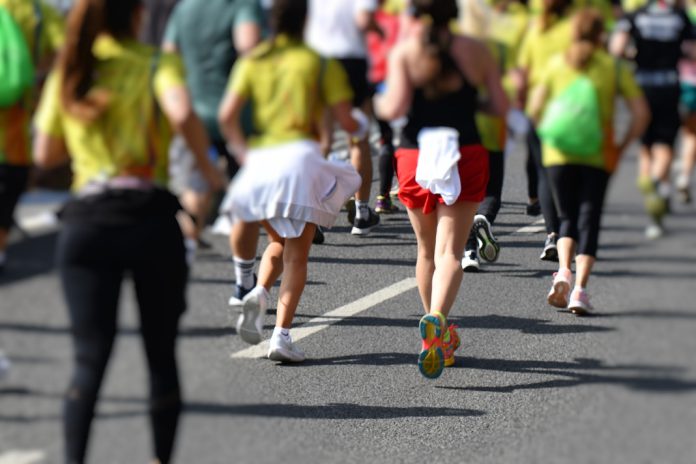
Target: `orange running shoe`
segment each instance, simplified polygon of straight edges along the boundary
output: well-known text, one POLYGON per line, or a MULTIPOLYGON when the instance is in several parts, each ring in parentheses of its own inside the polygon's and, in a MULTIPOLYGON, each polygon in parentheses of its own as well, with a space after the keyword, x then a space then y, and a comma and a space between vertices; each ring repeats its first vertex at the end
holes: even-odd
POLYGON ((427 378, 434 379, 440 376, 444 368, 444 356, 442 339, 446 331, 446 321, 443 315, 438 312, 422 316, 419 325, 422 341, 422 347, 418 362, 419 371, 427 378))
POLYGON ((444 364, 445 367, 450 367, 456 363, 455 354, 456 350, 460 347, 461 341, 457 331, 458 326, 451 324, 448 328, 443 339, 443 348, 445 357, 444 364))

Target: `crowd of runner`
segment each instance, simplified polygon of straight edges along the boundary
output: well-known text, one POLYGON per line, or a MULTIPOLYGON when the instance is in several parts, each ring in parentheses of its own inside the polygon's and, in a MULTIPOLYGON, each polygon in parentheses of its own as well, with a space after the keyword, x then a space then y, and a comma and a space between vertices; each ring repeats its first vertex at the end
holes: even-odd
MULTIPOLYGON (((420 320, 421 350, 416 362, 423 376, 434 379, 454 363, 460 335, 447 320, 466 273, 498 259, 502 247, 493 231, 501 206, 506 152, 526 150, 527 215, 543 215, 546 231, 540 259, 559 262, 546 301, 580 316, 593 312, 587 287, 597 254, 606 191, 623 153, 634 140, 640 140, 638 189, 644 197, 648 240, 664 236, 673 194, 688 204, 696 145, 696 14, 677 0, 650 0, 622 5, 600 0, 273 0, 75 0, 67 19, 42 0, 0 0, 0 177, 0 272, 6 267, 8 238, 19 196, 32 185, 31 166, 44 170, 71 163, 73 196, 60 213, 57 264, 72 327, 75 370, 65 398, 64 423, 67 463, 85 463, 91 421, 116 333, 119 288, 126 273, 134 280, 151 382, 150 397, 155 462, 170 463, 182 401, 175 352, 179 320, 185 309, 185 287, 197 248, 210 246, 202 235, 213 210, 227 220, 235 284, 228 303, 235 315, 237 334, 247 343, 260 344, 272 286, 282 277, 267 358, 283 362, 302 362, 306 354, 292 341, 291 328, 306 282, 310 246, 332 239, 324 234, 345 210, 353 235, 368 236, 383 216, 406 209, 416 237, 415 272, 424 315, 420 320), (630 119, 626 128, 615 129, 614 118, 619 97, 630 119), (335 134, 346 138, 347 162, 335 161, 335 134), (379 188, 372 206, 373 147, 376 151, 379 188), (682 130, 681 171, 674 167, 676 136, 682 130), (261 229, 269 240, 256 266, 261 229), (371 147, 369 134, 378 129, 380 143, 371 147)), ((0 377, 10 363, 0 355, 0 377)))

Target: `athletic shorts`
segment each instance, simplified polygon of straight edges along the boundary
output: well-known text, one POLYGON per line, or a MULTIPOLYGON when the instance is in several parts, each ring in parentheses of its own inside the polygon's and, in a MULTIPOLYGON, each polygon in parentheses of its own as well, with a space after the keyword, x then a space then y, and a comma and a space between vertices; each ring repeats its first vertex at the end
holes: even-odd
POLYGON ((679 106, 681 95, 681 88, 677 85, 671 86, 644 86, 643 90, 651 112, 651 122, 640 140, 642 144, 649 147, 656 144, 663 144, 671 146, 675 143, 677 135, 681 125, 681 119, 679 113, 679 106))
MULTIPOLYGON (((437 203, 444 204, 442 197, 423 188, 415 181, 419 153, 418 149, 409 149, 401 148, 396 151, 395 156, 396 173, 399 185, 399 199, 408 209, 422 209, 425 214, 434 211, 437 203)), ((487 151, 480 145, 471 145, 460 148, 461 158, 458 164, 458 168, 461 184, 461 192, 456 202, 480 202, 485 198, 489 175, 489 160, 487 151)))
POLYGON ((16 166, 4 164, 0 164, 0 229, 9 229, 13 224, 14 211, 20 197, 27 187, 29 168, 25 166, 16 166))
POLYGON ((342 58, 338 60, 343 66, 348 76, 350 84, 354 94, 354 97, 352 103, 354 107, 362 107, 365 102, 371 97, 372 90, 368 80, 368 64, 366 59, 362 58, 342 58))

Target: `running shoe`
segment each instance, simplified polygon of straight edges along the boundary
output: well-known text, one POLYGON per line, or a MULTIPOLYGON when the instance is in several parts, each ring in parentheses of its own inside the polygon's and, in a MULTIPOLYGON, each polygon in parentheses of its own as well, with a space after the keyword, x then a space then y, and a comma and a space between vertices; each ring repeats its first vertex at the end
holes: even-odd
POLYGON ((379 195, 376 200, 375 207, 375 212, 378 214, 391 214, 399 212, 399 208, 394 204, 389 196, 379 195))
POLYGON ((638 180, 638 187, 644 196, 644 207, 655 223, 661 224, 664 217, 667 212, 668 205, 665 198, 659 195, 656 182, 648 177, 640 177, 638 180))
POLYGON ((553 283, 550 291, 547 297, 548 304, 554 307, 564 309, 568 307, 569 301, 569 296, 572 278, 572 272, 568 269, 563 269, 553 274, 553 283))
POLYGON ((264 287, 257 286, 244 297, 243 302, 242 311, 238 319, 236 326, 237 332, 244 341, 250 344, 258 344, 262 339, 264 318, 269 305, 270 296, 264 287))
POLYGON ((476 249, 470 249, 465 251, 464 256, 461 262, 461 266, 464 272, 471 273, 480 271, 480 263, 476 249))
POLYGON ((380 216, 367 206, 362 213, 362 217, 358 219, 357 217, 355 218, 351 232, 352 235, 365 235, 369 234, 371 230, 377 226, 380 222, 380 216))
POLYGON ((546 237, 544 248, 540 256, 540 260, 545 261, 558 262, 557 239, 557 234, 550 234, 546 237))
POLYGON ((444 368, 444 361, 445 359, 442 344, 442 340, 446 327, 446 322, 444 316, 438 312, 426 315, 421 318, 419 325, 422 342, 422 347, 418 362, 418 367, 421 374, 427 378, 434 379, 440 376, 444 368))
POLYGON ((443 341, 443 349, 445 358, 444 363, 444 367, 450 367, 456 363, 455 354, 456 350, 460 347, 461 341, 459 336, 456 330, 458 326, 451 324, 448 328, 445 334, 443 341))
POLYGON ((306 358, 305 353, 294 344, 290 336, 284 337, 283 335, 274 333, 270 341, 270 345, 267 357, 274 361, 296 363, 303 362, 306 358))
POLYGON ((664 236, 665 231, 662 225, 657 223, 653 223, 646 227, 645 232, 645 237, 649 240, 656 240, 664 236))
POLYGON ((496 262, 499 256, 500 247, 498 242, 492 232, 490 223, 484 215, 477 215, 474 218, 473 227, 479 244, 478 253, 483 259, 489 262, 496 262))
POLYGON ((539 216, 541 213, 541 207, 539 201, 535 201, 535 202, 527 204, 526 207, 526 214, 529 216, 539 216))
POLYGON ((313 244, 320 245, 324 243, 325 241, 325 235, 321 226, 316 226, 315 229, 314 237, 312 241, 313 244))
POLYGON ((677 189, 677 193, 680 201, 684 204, 691 204, 692 200, 690 188, 690 181, 689 177, 684 175, 680 175, 677 180, 676 185, 677 189))
POLYGON ((345 208, 347 212, 347 219, 350 224, 352 224, 355 222, 356 212, 355 198, 351 198, 345 203, 345 208))
POLYGON ((568 308, 574 315, 582 316, 590 314, 594 309, 590 302, 589 296, 586 290, 577 288, 572 291, 568 308))

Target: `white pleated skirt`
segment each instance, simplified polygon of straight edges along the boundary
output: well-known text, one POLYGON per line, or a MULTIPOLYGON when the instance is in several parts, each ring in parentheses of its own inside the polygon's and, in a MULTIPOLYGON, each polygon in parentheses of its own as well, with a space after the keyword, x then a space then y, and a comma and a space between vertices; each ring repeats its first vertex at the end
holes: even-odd
POLYGON ((325 160, 317 142, 304 140, 267 148, 253 149, 249 151, 244 165, 240 170, 231 185, 222 208, 233 224, 238 221, 251 222, 267 220, 279 235, 285 238, 295 238, 301 235, 307 222, 328 228, 333 226, 343 205, 360 188, 361 178, 351 164, 325 160))

